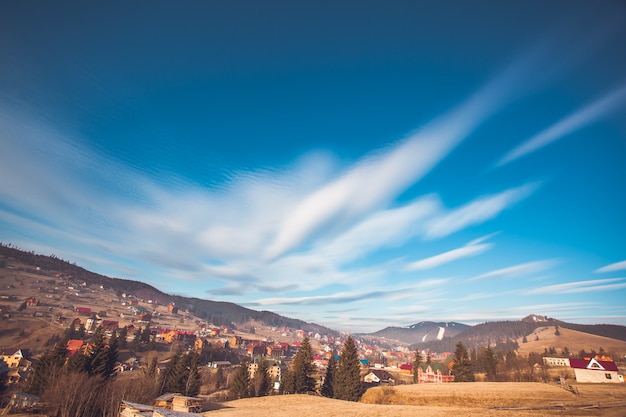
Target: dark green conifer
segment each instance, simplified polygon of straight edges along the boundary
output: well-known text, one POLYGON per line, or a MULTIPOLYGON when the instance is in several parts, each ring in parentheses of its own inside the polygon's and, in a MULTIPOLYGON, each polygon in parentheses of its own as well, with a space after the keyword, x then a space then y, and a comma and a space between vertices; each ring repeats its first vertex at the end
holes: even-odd
POLYGON ((230 391, 231 398, 238 399, 245 398, 249 396, 249 388, 250 382, 248 370, 248 363, 246 358, 243 358, 231 384, 230 391))
POLYGON ((334 398, 334 382, 336 371, 337 363, 335 357, 335 355, 331 355, 331 357, 329 360, 324 379, 321 390, 321 394, 326 397, 330 398, 334 398))
POLYGON ((293 364, 292 368, 294 384, 294 393, 305 393, 314 391, 315 387, 315 380, 312 376, 315 370, 312 361, 312 351, 309 339, 305 337, 293 360, 293 364))
POLYGON ((412 365, 413 383, 418 383, 419 367, 421 363, 422 358, 420 353, 419 348, 416 348, 412 365))
POLYGON ((468 353, 466 349, 460 340, 456 345, 454 362, 452 372, 455 378, 455 382, 474 382, 474 376, 471 362, 469 358, 468 353))
POLYGON ((270 380, 270 376, 268 372, 269 368, 267 361, 261 358, 258 362, 258 367, 256 371, 252 380, 252 387, 254 392, 254 396, 259 397, 268 395, 272 387, 272 381, 270 380))
POLYGON ((337 364, 337 368, 334 383, 334 392, 335 398, 348 401, 359 401, 362 394, 362 387, 360 379, 360 363, 356 346, 351 336, 349 336, 341 352, 337 364))

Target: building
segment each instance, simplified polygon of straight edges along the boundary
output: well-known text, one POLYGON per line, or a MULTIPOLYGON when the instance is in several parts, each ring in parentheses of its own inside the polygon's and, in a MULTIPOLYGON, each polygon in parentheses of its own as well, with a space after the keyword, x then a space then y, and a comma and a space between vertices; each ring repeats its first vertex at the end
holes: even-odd
POLYGON ((570 359, 570 364, 574 371, 577 382, 586 383, 624 383, 624 378, 620 374, 615 362, 592 359, 570 359))
POLYGON ((568 358, 547 357, 543 357, 543 361, 545 365, 559 367, 570 367, 570 359, 568 358))
POLYGON ((364 383, 383 384, 393 384, 395 381, 392 375, 388 372, 384 370, 378 369, 372 369, 364 378, 364 383))

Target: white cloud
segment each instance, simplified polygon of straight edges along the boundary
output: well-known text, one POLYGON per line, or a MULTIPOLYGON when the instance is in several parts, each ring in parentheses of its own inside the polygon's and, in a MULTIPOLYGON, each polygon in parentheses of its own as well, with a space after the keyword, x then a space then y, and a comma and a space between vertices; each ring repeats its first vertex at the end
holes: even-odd
POLYGON ((495 278, 504 278, 511 277, 534 274, 541 271, 548 269, 555 265, 558 262, 555 260, 540 260, 542 261, 537 261, 520 264, 496 270, 481 274, 470 279, 472 281, 495 278))
POLYGON ((455 210, 453 210, 434 219, 426 226, 426 238, 440 238, 451 234, 470 226, 482 223, 495 217, 503 211, 533 193, 538 185, 535 183, 531 183, 496 194, 481 197, 455 210))
POLYGON ((489 243, 479 243, 485 239, 477 239, 461 247, 427 258, 412 262, 406 265, 405 270, 409 271, 413 271, 431 269, 453 261, 467 257, 479 255, 490 249, 493 245, 489 243))
POLYGON ((622 261, 610 264, 597 269, 593 272, 600 273, 613 272, 617 271, 626 270, 626 260, 622 261))
POLYGON ((613 278, 609 279, 605 279, 581 281, 571 282, 546 286, 541 287, 530 290, 525 294, 561 294, 580 293, 604 291, 608 291, 626 288, 626 278, 613 278))
POLYGON ((606 115, 621 105, 626 101, 626 85, 614 91, 563 119, 538 134, 512 150, 503 157, 496 165, 501 166, 544 147, 557 140, 595 121, 601 117, 606 115))

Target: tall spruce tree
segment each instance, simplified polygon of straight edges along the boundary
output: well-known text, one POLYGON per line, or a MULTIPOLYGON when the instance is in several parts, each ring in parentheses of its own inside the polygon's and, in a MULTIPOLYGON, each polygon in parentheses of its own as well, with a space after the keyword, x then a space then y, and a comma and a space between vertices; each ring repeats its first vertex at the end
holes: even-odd
POLYGON ((239 399, 249 397, 249 389, 250 381, 248 369, 248 365, 247 358, 243 358, 241 362, 239 367, 236 372, 233 380, 230 387, 230 394, 231 398, 235 399, 239 399))
POLYGON ((454 362, 452 372, 455 378, 455 382, 474 382, 474 376, 471 362, 469 358, 467 350, 460 340, 456 345, 454 362))
POLYGON ((291 394, 295 392, 295 386, 294 375, 293 370, 285 369, 282 373, 280 390, 282 394, 291 394))
POLYGON ((187 396, 195 397, 200 392, 201 380, 201 376, 199 370, 200 355, 196 352, 187 353, 185 360, 185 368, 183 371, 183 380, 184 384, 181 388, 180 392, 187 396))
POLYGON ((293 368, 292 368, 294 384, 294 393, 306 393, 315 390, 315 380, 312 376, 315 370, 312 361, 312 350, 309 339, 305 337, 293 360, 293 368))
POLYGON ((334 398, 335 394, 334 393, 334 381, 336 372, 337 364, 334 353, 329 360, 324 379, 321 389, 321 394, 326 397, 330 398, 334 398))
POLYGON ((177 350, 171 355, 167 364, 161 376, 160 386, 161 386, 159 393, 162 394, 169 392, 177 392, 179 386, 180 376, 179 372, 180 368, 179 362, 183 359, 181 353, 177 350))
POLYGON ((341 352, 337 364, 337 368, 334 383, 334 395, 337 399, 349 401, 359 401, 362 394, 362 387, 360 379, 360 363, 356 346, 351 336, 349 336, 341 352))
POLYGON ((34 367, 34 372, 29 384, 28 391, 30 393, 41 396, 46 389, 57 381, 66 360, 66 341, 62 340, 56 344, 53 348, 46 351, 39 361, 34 367))
POLYGON ((497 375, 497 360, 493 351, 489 345, 484 349, 482 357, 483 367, 489 381, 493 382, 496 381, 497 375))
POLYGON ((270 391, 272 386, 272 382, 270 378, 269 372, 269 367, 267 361, 261 358, 258 362, 258 366, 256 371, 252 380, 252 387, 254 392, 254 396, 259 397, 268 395, 270 391))
POLYGON ((418 383, 419 368, 422 360, 419 348, 416 348, 415 351, 413 360, 412 365, 413 383, 418 383))

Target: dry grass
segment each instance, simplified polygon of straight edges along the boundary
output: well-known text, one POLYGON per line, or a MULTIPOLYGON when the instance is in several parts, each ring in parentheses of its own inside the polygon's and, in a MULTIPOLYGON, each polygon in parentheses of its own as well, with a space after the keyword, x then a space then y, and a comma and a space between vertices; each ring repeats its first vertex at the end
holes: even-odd
POLYGON ((379 417, 387 416, 404 417, 419 415, 421 417, 466 416, 505 417, 586 416, 616 417, 625 415, 623 407, 593 409, 581 409, 585 405, 602 403, 606 405, 626 402, 626 385, 578 385, 579 395, 574 395, 556 386, 537 383, 460 383, 458 384, 416 385, 392 387, 381 387, 368 390, 360 403, 353 403, 312 396, 300 395, 276 396, 233 401, 217 405, 215 410, 204 412, 206 416, 222 415, 236 417, 255 415, 270 415, 274 417, 317 417, 321 416, 354 417, 358 416, 379 417), (551 410, 546 408, 552 405, 566 406, 565 410, 551 410), (495 409, 491 407, 520 407, 517 409, 495 409))

